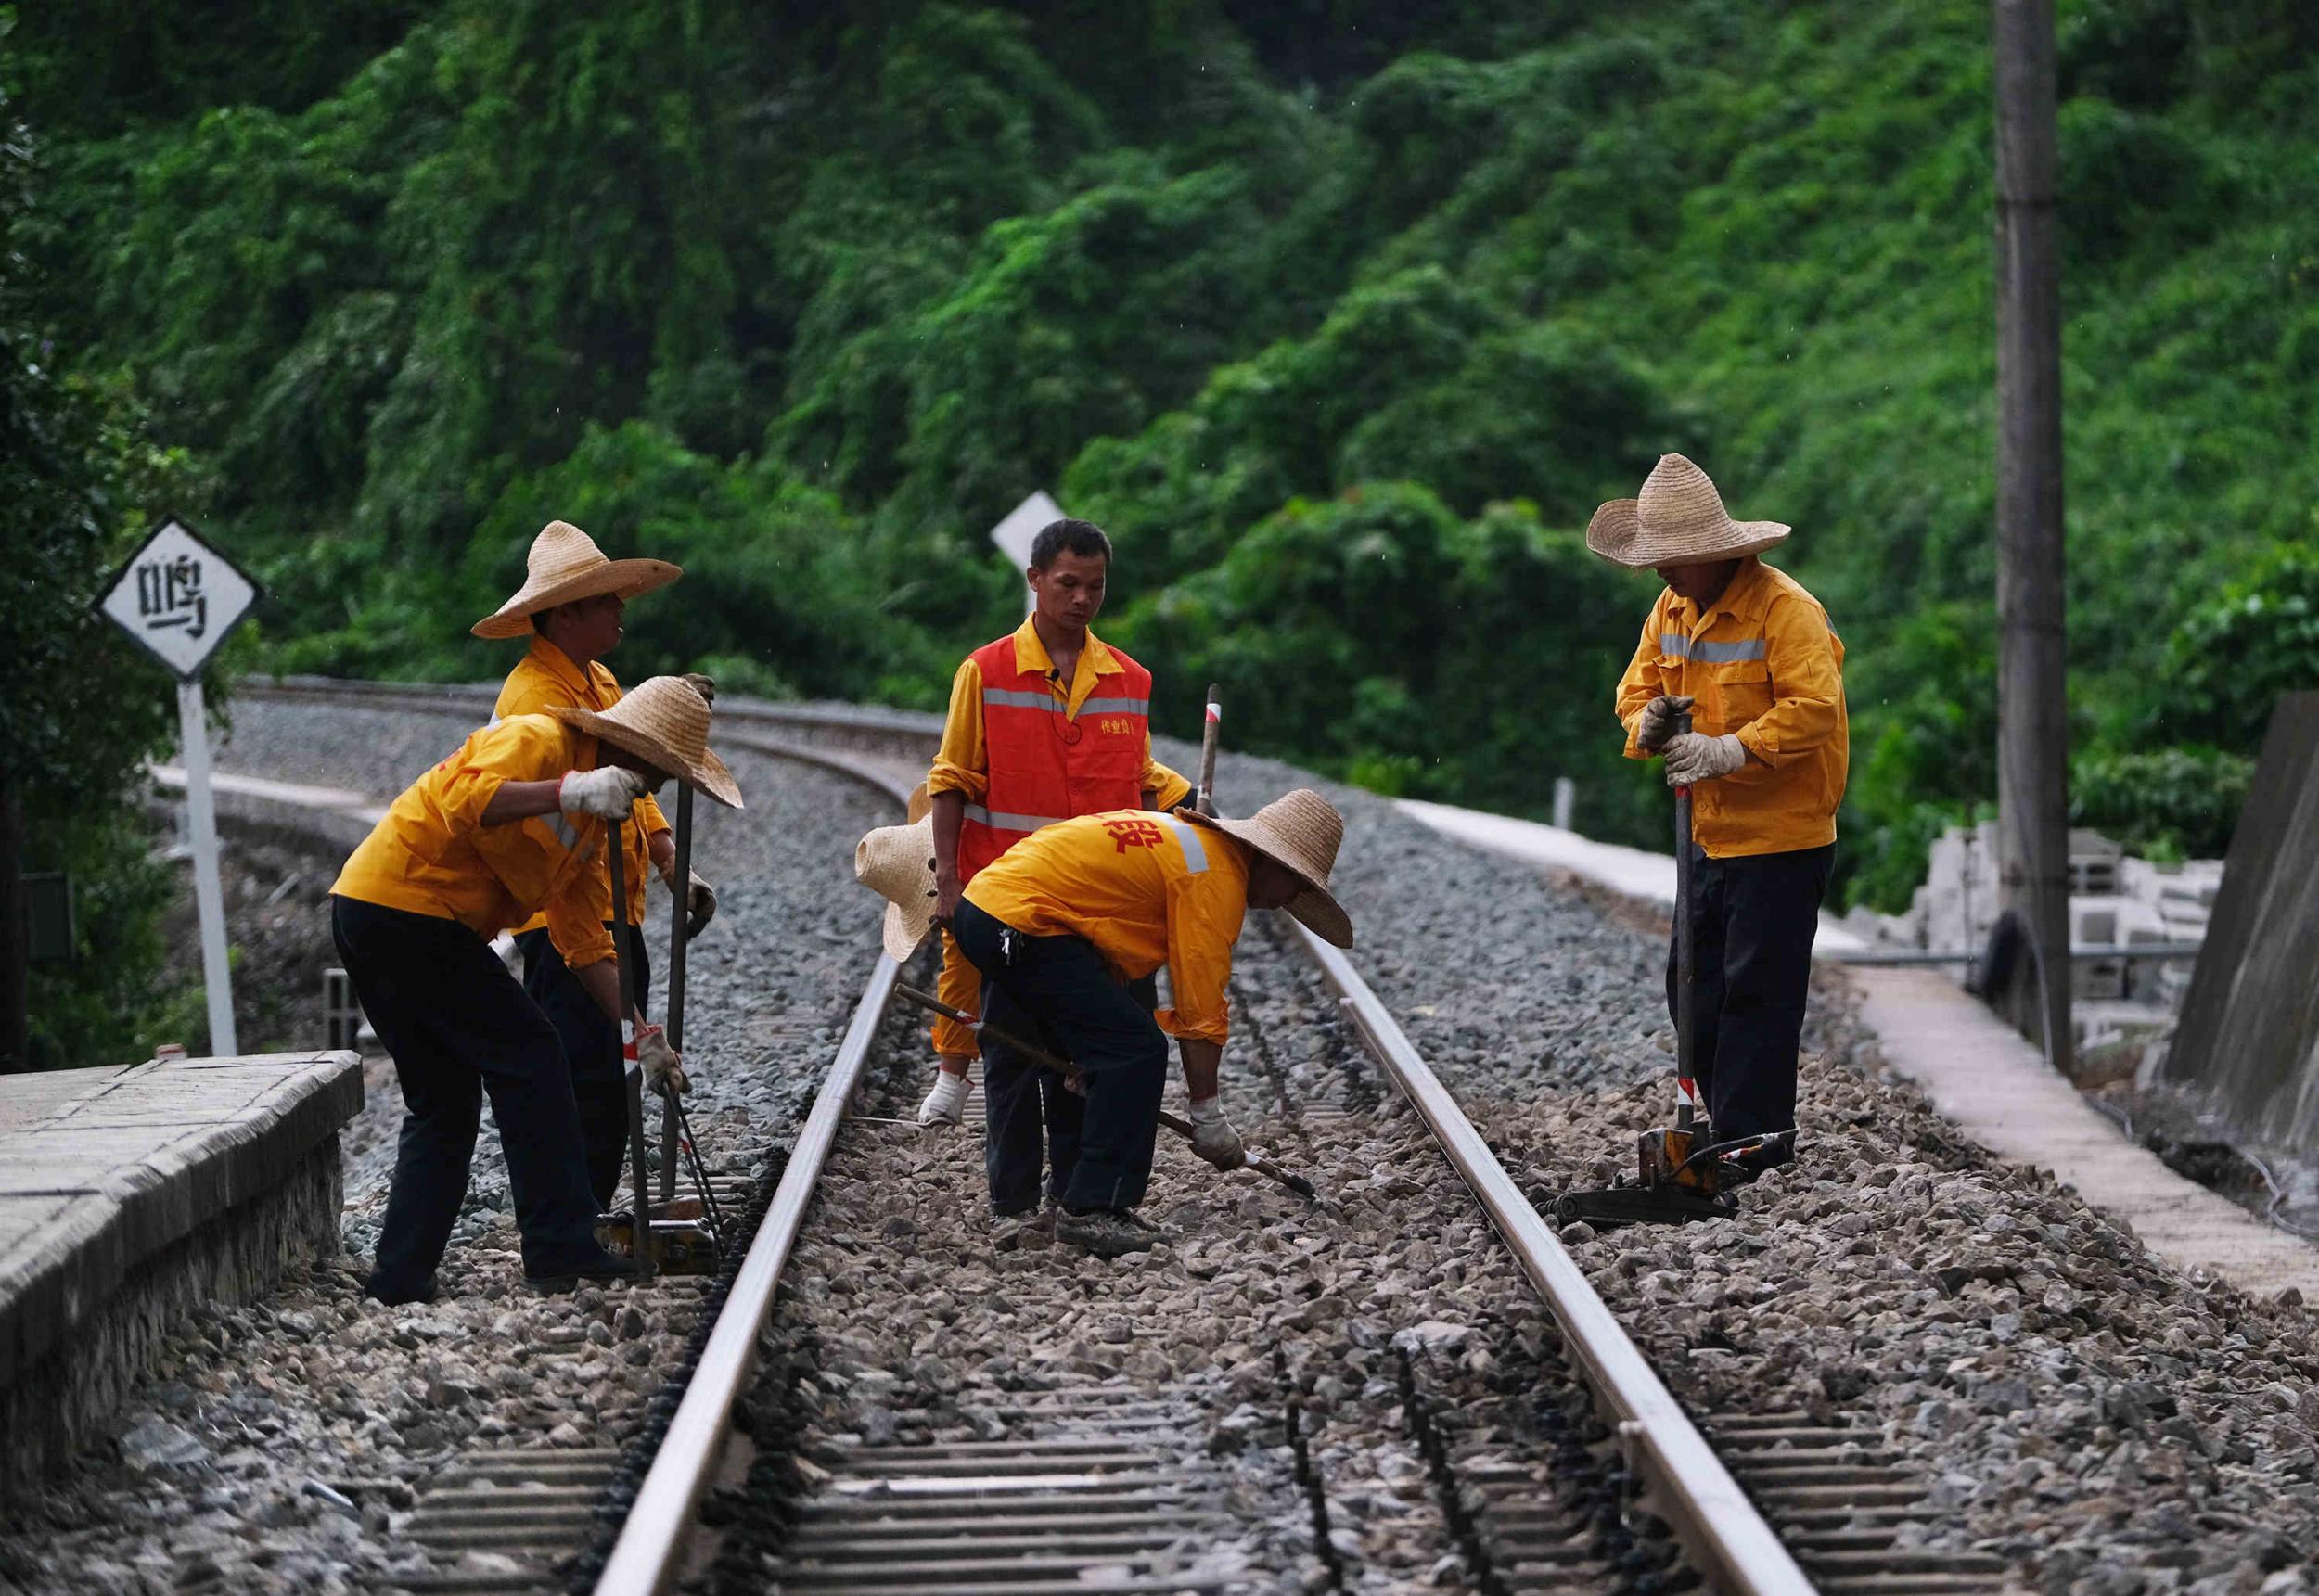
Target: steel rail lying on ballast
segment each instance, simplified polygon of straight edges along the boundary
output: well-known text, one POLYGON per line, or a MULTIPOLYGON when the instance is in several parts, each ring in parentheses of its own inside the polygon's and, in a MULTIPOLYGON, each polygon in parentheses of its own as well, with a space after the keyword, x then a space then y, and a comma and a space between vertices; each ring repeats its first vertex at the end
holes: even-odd
POLYGON ((1480 1134, 1344 953, 1293 922, 1293 929, 1371 1050, 1427 1124, 1544 1299, 1595 1393, 1617 1422, 1620 1444, 1698 1569, 1720 1589, 1749 1593, 1809 1593, 1815 1588, 1744 1492, 1480 1134))

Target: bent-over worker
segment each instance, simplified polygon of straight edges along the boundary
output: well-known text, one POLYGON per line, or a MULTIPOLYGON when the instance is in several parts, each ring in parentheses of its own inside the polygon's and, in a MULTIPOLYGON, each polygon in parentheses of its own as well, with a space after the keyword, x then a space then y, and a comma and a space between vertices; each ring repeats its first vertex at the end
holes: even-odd
MULTIPOLYGON (((570 705, 603 712, 620 702, 623 690, 601 658, 621 642, 625 600, 678 581, 682 568, 657 559, 609 559, 583 530, 558 519, 543 528, 528 550, 526 582, 506 604, 469 630, 485 638, 531 637, 530 646, 505 681, 493 712, 499 721, 570 705)), ((609 1207, 618 1188, 626 1152, 628 1125, 621 1032, 560 957, 542 914, 519 928, 514 938, 524 961, 524 988, 556 1028, 571 1071, 592 1188, 599 1207, 609 1207)), ((646 918, 646 862, 673 894, 676 850, 669 822, 649 795, 638 803, 624 858, 629 925, 641 927, 646 918)), ((715 893, 696 871, 685 885, 689 937, 698 935, 716 911, 715 893)), ((644 937, 631 935, 622 948, 636 963, 634 989, 640 996, 650 989, 650 962, 644 937)), ((715 689, 710 677, 693 672, 682 678, 712 703, 715 689)), ((599 857, 595 869, 608 879, 608 864, 599 857)))
MULTIPOLYGON (((1693 815, 1691 921, 1694 954, 1694 1068, 1716 1142, 1774 1136, 1795 1127, 1800 1045, 1818 911, 1828 878, 1850 751, 1842 679, 1843 647, 1821 605, 1798 581, 1758 557, 1791 533, 1784 523, 1733 521, 1708 475, 1679 453, 1660 458, 1636 499, 1607 503, 1594 515, 1586 538, 1595 553, 1628 568, 1651 568, 1664 583, 1615 696, 1630 758, 1665 757, 1668 785, 1690 786, 1693 815), (1692 716, 1691 731, 1675 730, 1684 713, 1692 716)), ((1781 1138, 1735 1160, 1741 1178, 1791 1158, 1792 1138, 1781 1138)), ((1666 981, 1671 1015, 1677 1006, 1672 941, 1666 981)))
MULTIPOLYGON (((488 1091, 507 1162, 528 1283, 539 1290, 567 1290, 579 1280, 626 1278, 634 1264, 600 1247, 570 1070, 556 1028, 489 947, 491 937, 543 910, 560 957, 614 1025, 621 1006, 601 854, 608 826, 673 773, 734 808, 741 794, 706 742, 711 709, 683 680, 656 677, 603 713, 566 706, 486 726, 404 791, 349 859, 332 887, 334 939, 367 1018, 393 1058, 405 1105, 395 1168, 368 1292, 389 1304, 426 1300, 465 1195, 482 1094, 488 1091)), ((660 1029, 638 1024, 636 1053, 648 1082, 683 1086, 681 1062, 660 1029)))
MULTIPOLYGON (((1191 798, 1190 783, 1152 758, 1148 719, 1153 679, 1147 670, 1091 631, 1106 595, 1113 549, 1105 532, 1089 521, 1064 518, 1047 525, 1034 539, 1026 573, 1035 609, 1019 629, 970 654, 955 671, 942 742, 929 773, 940 921, 946 926, 967 883, 1020 839, 1058 820, 1123 809, 1171 809, 1191 798)), ((1061 1176, 1074 1158, 1083 1104, 1051 1076, 1012 1061, 985 1060, 986 1164, 993 1210, 1001 1217, 1033 1212, 1040 1207, 1042 1165, 1054 1171, 1047 1194, 1059 1195, 1061 1176)), ((976 1040, 966 1027, 943 1018, 932 1027, 939 1073, 918 1116, 922 1124, 961 1122, 976 1040)), ((952 938, 947 938, 938 995, 958 1010, 981 1013, 980 977, 952 938)))
MULTIPOLYGON (((1226 982, 1247 908, 1284 908, 1334 945, 1351 946, 1352 924, 1326 887, 1342 835, 1342 817, 1318 794, 1300 788, 1243 820, 1215 820, 1186 809, 1166 816, 1132 809, 1059 821, 1024 838, 976 874, 953 914, 952 932, 983 979, 986 1068, 1033 1071, 996 1033, 1007 1033, 1073 1061, 1083 1073, 1086 1098, 1078 1138, 1056 1173, 1061 1208, 1054 1233, 1105 1257, 1147 1248, 1161 1233, 1133 1215, 1148 1182, 1166 1071, 1166 1037, 1177 1039, 1198 1155, 1222 1170, 1238 1167, 1245 1152, 1219 1101, 1219 1068, 1230 1025, 1226 982), (1149 976, 1167 963, 1174 1002, 1154 1015, 1134 1000, 1126 982, 1149 976)), ((926 824, 870 833, 857 853, 857 875, 890 897, 888 945, 911 949, 931 925, 937 902, 923 865, 929 832, 926 824)))

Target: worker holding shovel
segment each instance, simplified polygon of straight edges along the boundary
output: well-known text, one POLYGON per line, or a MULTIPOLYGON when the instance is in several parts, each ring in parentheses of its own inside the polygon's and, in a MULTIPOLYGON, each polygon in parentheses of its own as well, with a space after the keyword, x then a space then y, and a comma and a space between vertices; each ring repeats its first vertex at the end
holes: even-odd
MULTIPOLYGON (((591 1193, 570 1072, 556 1028, 490 949, 488 938, 544 909, 558 953, 611 1024, 622 1012, 603 855, 609 824, 626 820, 637 801, 674 775, 732 808, 742 803, 737 783, 706 744, 711 708, 684 680, 655 677, 604 712, 564 706, 481 728, 402 794, 350 858, 331 888, 335 942, 365 1013, 394 1061, 405 1109, 368 1295, 391 1304, 427 1300, 465 1196, 482 1097, 488 1092, 506 1158, 528 1283, 540 1291, 568 1290, 579 1281, 631 1278, 635 1261, 609 1255, 594 1237, 598 1209, 591 1193)), ((682 1062, 662 1034, 639 1023, 637 1056, 647 1084, 681 1082, 682 1062)))
MULTIPOLYGON (((1842 676, 1843 647, 1821 605, 1798 581, 1757 557, 1790 535, 1784 523, 1733 520, 1708 474, 1678 453, 1660 458, 1637 497, 1602 504, 1587 528, 1589 548, 1621 567, 1652 569, 1664 583, 1616 695, 1629 758, 1665 757, 1668 785, 1690 791, 1692 829, 1688 849, 1692 1002, 1689 1051, 1716 1144, 1761 1139, 1754 1150, 1737 1153, 1731 1177, 1740 1181, 1793 1156, 1800 1046, 1817 913, 1832 863, 1836 811, 1845 787, 1849 745, 1842 676)), ((1670 950, 1669 1008, 1682 1026, 1678 935, 1670 950)))
MULTIPOLYGON (((529 547, 526 581, 499 609, 469 629, 480 638, 529 637, 529 646, 504 683, 493 709, 494 721, 570 706, 601 713, 621 702, 621 684, 600 660, 622 640, 625 600, 677 581, 682 568, 658 559, 609 559, 582 529, 558 519, 545 527, 529 547)), ((569 1065, 586 1148, 590 1183, 599 1208, 609 1208, 619 1184, 630 1136, 621 1029, 566 964, 540 914, 516 930, 515 940, 523 959, 525 990, 557 1030, 569 1065)), ((647 859, 671 890, 685 898, 689 935, 698 935, 715 913, 715 893, 695 871, 681 887, 674 877, 676 849, 668 821, 649 795, 637 803, 624 865, 632 888, 627 923, 640 926, 645 913, 644 873, 647 859)), ((641 937, 629 937, 622 951, 636 962, 635 990, 642 994, 651 986, 641 937)), ((682 678, 706 700, 714 701, 712 679, 694 672, 682 678)), ((604 878, 607 865, 599 857, 594 870, 604 878)))
MULTIPOLYGON (((1352 923, 1326 886, 1342 836, 1342 817, 1321 795, 1300 788, 1242 821, 1212 818, 1185 808, 1164 816, 1132 809, 1064 820, 1022 839, 976 875, 955 911, 951 933, 984 980, 983 1040, 989 1066, 1017 1067, 1005 1037, 1020 1038, 1071 1062, 1084 1078, 1085 1104, 1073 1162, 1060 1170, 1057 1236, 1106 1258, 1147 1248, 1163 1234, 1134 1215, 1146 1193, 1160 1117, 1168 1036, 1176 1038, 1187 1089, 1195 1151, 1221 1170, 1239 1167, 1246 1152, 1221 1106, 1218 1078, 1230 1022, 1225 987, 1247 908, 1283 908, 1333 945, 1351 946, 1352 923), (1147 1014, 1124 985, 1166 963, 1170 966, 1173 1005, 1147 1014)), ((888 898, 887 951, 906 958, 933 924, 937 903, 929 822, 871 832, 857 849, 856 877, 888 898)))

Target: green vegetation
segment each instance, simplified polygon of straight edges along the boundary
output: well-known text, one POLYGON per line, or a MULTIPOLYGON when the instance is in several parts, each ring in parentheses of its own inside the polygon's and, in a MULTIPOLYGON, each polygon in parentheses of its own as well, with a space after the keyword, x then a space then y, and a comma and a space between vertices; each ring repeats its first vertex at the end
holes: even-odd
POLYGON ((0 913, 23 913, 15 885, 19 873, 66 871, 74 886, 74 961, 25 967, 15 925, 0 925, 0 1071, 123 1057, 139 1039, 149 1043, 174 994, 154 995, 162 955, 154 924, 172 887, 170 871, 157 861, 139 798, 144 760, 164 748, 173 728, 168 678, 128 636, 89 609, 114 567, 145 535, 143 508, 168 494, 183 464, 142 440, 121 397, 83 378, 58 377, 38 342, 26 241, 37 224, 31 145, 11 104, 0 97, 0 913))
MULTIPOLYGON (((1915 880, 1925 837, 1993 797, 1990 94, 1986 0, 1548 0, 939 4, 568 6, 537 0, 100 0, 19 15, 8 76, 50 151, 40 324, 71 370, 143 405, 148 435, 199 471, 190 503, 270 585, 263 657, 280 668, 442 678, 494 675, 508 655, 464 632, 515 585, 527 536, 551 516, 697 568, 681 602, 639 603, 619 667, 630 677, 700 659, 758 689, 936 704, 954 659, 1019 613, 983 530, 1036 486, 1111 528, 1124 554, 1110 629, 1160 672, 1163 729, 1194 729, 1199 682, 1226 682, 1249 744, 1395 790, 1536 813, 1570 773, 1590 832, 1655 844, 1665 799, 1619 758, 1608 703, 1652 590, 1590 559, 1576 534, 1599 499, 1633 492, 1662 449, 1700 459, 1741 514, 1796 525, 1788 566, 1826 601, 1848 644, 1856 746, 1844 889, 1889 904, 1915 880)), ((2163 849, 2217 847, 2272 695, 2319 680, 2319 454, 2318 10, 2294 0, 2062 0, 2071 636, 2082 817, 2163 849)))

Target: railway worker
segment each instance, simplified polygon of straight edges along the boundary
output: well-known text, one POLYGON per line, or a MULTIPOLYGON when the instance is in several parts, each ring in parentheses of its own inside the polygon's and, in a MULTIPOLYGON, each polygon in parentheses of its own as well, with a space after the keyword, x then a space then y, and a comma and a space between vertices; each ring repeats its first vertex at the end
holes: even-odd
MULTIPOLYGON (((525 583, 504 606, 470 629, 476 636, 494 639, 530 636, 529 648, 504 683, 493 713, 501 721, 565 705, 604 711, 620 702, 622 688, 600 660, 622 640, 625 600, 677 581, 682 568, 658 559, 609 559, 583 530, 561 520, 549 522, 530 545, 525 583)), ((600 1207, 609 1207, 618 1188, 626 1151, 628 1122, 621 1032, 559 955, 542 914, 517 929, 515 939, 524 963, 524 989, 555 1027, 572 1075, 592 1190, 600 1207)), ((668 821, 652 798, 639 802, 625 857, 629 923, 641 926, 646 915, 646 864, 674 892, 675 846, 668 821)), ((716 911, 715 891, 694 871, 685 885, 689 937, 698 935, 716 911)), ((651 973, 643 938, 632 936, 626 946, 637 962, 636 991, 648 990, 651 973)), ((697 673, 684 677, 705 699, 713 700, 712 679, 697 673)), ((609 883, 606 865, 599 860, 594 869, 609 883)))
MULTIPOLYGON (((1841 644, 1823 606, 1798 581, 1759 557, 1790 535, 1787 524, 1733 521, 1710 477, 1682 454, 1662 455, 1636 498, 1602 504, 1588 527, 1589 547, 1621 567, 1652 569, 1664 585, 1616 693, 1629 758, 1664 757, 1669 785, 1689 785, 1693 797, 1694 1057, 1698 1086, 1716 1141, 1774 1138, 1735 1156, 1735 1177, 1748 1179, 1792 1156, 1799 1056, 1814 932, 1833 855, 1836 811, 1845 787, 1849 753, 1841 644), (1691 731, 1676 731, 1678 715, 1693 716, 1691 731)), ((1670 1014, 1676 1004, 1672 942, 1667 969, 1670 1014)))
MULTIPOLYGON (((711 708, 684 680, 656 677, 604 712, 565 706, 482 728, 403 793, 347 862, 331 889, 335 942, 367 1017, 393 1058, 406 1109, 368 1294, 390 1304, 426 1300, 465 1195, 482 1094, 488 1091, 508 1167, 528 1282, 541 1291, 631 1275, 634 1263, 601 1248, 570 1070, 555 1027, 489 948, 489 938, 545 909, 557 951, 605 1015, 617 1024, 621 993, 602 867, 607 825, 673 774, 734 808, 742 800, 730 773, 706 745, 711 708)), ((649 1082, 684 1088, 681 1063, 658 1028, 641 1026, 636 1052, 649 1082)))
MULTIPOLYGON (((1113 552, 1107 535, 1091 522, 1062 518, 1043 529, 1033 542, 1027 575, 1035 607, 1020 628, 970 654, 955 674, 943 739, 929 775, 940 920, 945 926, 973 877, 1021 839, 1054 821, 1109 811, 1172 809, 1192 798, 1189 782, 1152 758, 1148 725, 1151 673, 1091 630, 1105 597, 1113 552)), ((986 1162, 993 1208, 1001 1218, 1034 1212, 1040 1206, 1042 1165, 1053 1169, 1049 1196, 1057 1194, 1075 1156, 1083 1106, 1050 1076, 1006 1060, 985 1067, 986 1162)), ((961 1123, 976 1039, 964 1026, 942 1019, 932 1028, 938 1076, 919 1112, 920 1124, 961 1123)), ((938 991, 951 1006, 979 1014, 980 978, 952 939, 948 939, 938 991)), ((1156 993, 1144 987, 1146 1007, 1156 1004, 1156 993)))
MULTIPOLYGON (((1342 817, 1321 795, 1300 788, 1242 820, 1213 819, 1184 808, 1165 816, 1132 809, 1058 821, 1025 837, 977 873, 952 913, 951 934, 983 978, 986 1069, 1025 1076, 1034 1068, 991 1032, 1007 1033, 1073 1061, 1084 1074, 1083 1117, 1070 1161, 1057 1169, 1060 1206, 1055 1234, 1106 1258, 1149 1247, 1162 1234, 1132 1213, 1147 1193, 1166 1072, 1166 1037, 1177 1039, 1198 1155, 1221 1170, 1239 1167, 1246 1155, 1221 1106, 1218 1072, 1230 1025, 1226 984, 1247 908, 1283 908, 1334 945, 1351 946, 1352 923, 1326 886, 1342 836, 1342 817), (1130 993, 1126 982, 1151 975, 1164 962, 1171 969, 1172 1005, 1151 1014, 1130 993)), ((914 946, 933 923, 937 904, 927 824, 872 832, 857 852, 857 875, 890 898, 888 945, 914 946)))

